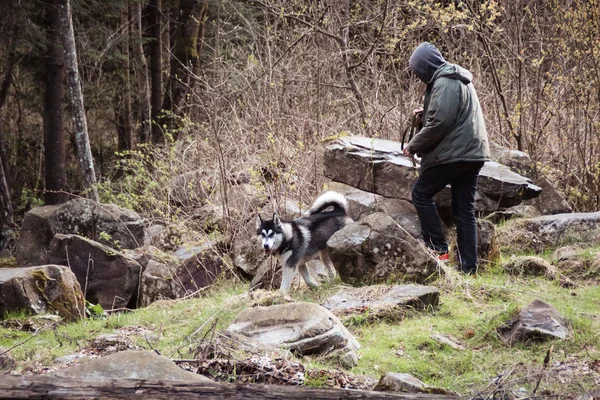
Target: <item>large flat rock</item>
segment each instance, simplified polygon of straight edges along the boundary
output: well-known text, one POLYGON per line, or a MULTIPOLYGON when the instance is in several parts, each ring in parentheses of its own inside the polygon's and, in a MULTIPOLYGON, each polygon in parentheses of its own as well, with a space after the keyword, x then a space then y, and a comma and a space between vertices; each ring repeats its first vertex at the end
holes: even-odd
POLYGON ((264 307, 254 307, 242 311, 228 328, 227 332, 243 336, 250 340, 256 341, 263 345, 275 346, 305 355, 313 354, 320 355, 326 355, 333 351, 340 351, 351 354, 351 358, 357 359, 355 352, 361 347, 354 337, 344 326, 334 314, 318 304, 300 302, 264 307))
POLYGON ((95 380, 106 379, 128 379, 151 380, 207 383, 212 382, 212 380, 204 376, 186 371, 180 368, 166 357, 158 355, 151 351, 133 350, 127 350, 93 360, 83 364, 72 367, 68 369, 60 370, 53 375, 60 379, 68 380, 70 378, 95 380))
MULTIPOLYGON (((412 188, 417 176, 419 165, 418 158, 413 161, 402 154, 401 143, 389 140, 360 137, 345 137, 338 139, 327 147, 324 157, 324 174, 332 180, 344 183, 365 191, 376 193, 388 197, 410 200, 412 188)), ((525 200, 537 197, 541 192, 541 188, 533 184, 531 180, 512 171, 507 167, 496 162, 487 162, 481 170, 476 197, 476 207, 479 212, 490 213, 498 209, 514 206, 525 200)), ((450 197, 449 193, 440 193, 436 201, 440 207, 450 208, 450 197)))
POLYGON ((367 311, 376 318, 380 315, 387 317, 402 317, 404 312, 408 309, 417 310, 421 310, 431 307, 436 307, 439 302, 439 289, 431 286, 417 285, 374 285, 355 288, 344 288, 326 300, 323 306, 338 316, 361 314, 367 311))

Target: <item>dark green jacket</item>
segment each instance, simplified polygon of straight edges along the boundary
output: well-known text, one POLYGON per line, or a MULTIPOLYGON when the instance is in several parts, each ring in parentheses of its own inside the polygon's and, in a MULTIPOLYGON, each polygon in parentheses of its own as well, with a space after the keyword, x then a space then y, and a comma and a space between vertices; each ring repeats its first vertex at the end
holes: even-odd
POLYGON ((488 139, 482 111, 477 95, 471 82, 472 74, 467 70, 457 65, 446 63, 438 68, 427 86, 424 100, 423 127, 407 145, 408 151, 421 157, 421 168, 424 170, 432 166, 460 161, 488 161, 490 157, 488 139))

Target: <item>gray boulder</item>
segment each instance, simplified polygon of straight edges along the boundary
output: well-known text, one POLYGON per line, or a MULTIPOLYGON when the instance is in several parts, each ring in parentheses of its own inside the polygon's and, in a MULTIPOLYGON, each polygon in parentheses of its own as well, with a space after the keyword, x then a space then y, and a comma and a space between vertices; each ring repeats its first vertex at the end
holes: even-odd
POLYGON ((553 249, 567 245, 581 243, 588 246, 600 245, 600 211, 591 213, 572 213, 560 214, 514 220, 510 220, 497 229, 497 238, 501 249, 509 249, 513 252, 533 250, 539 252, 549 249, 553 249))
POLYGON ((514 256, 501 267, 510 274, 519 276, 539 276, 546 277, 550 279, 555 279, 558 275, 556 268, 551 264, 542 258, 533 256, 514 256))
POLYGON ((436 307, 439 303, 439 289, 430 286, 414 285, 377 285, 355 288, 344 288, 326 300, 322 305, 339 317, 351 315, 368 313, 369 317, 378 320, 384 319, 399 320, 405 316, 407 310, 423 310, 429 307, 436 307))
POLYGON ((177 299, 198 291, 211 285, 226 269, 225 257, 220 243, 210 241, 206 241, 201 243, 193 243, 187 244, 181 247, 171 255, 180 263, 172 272, 173 288, 177 299))
POLYGON ((117 249, 130 249, 142 246, 145 238, 144 221, 133 211, 121 208, 112 204, 99 204, 86 199, 75 199, 63 204, 38 207, 33 209, 26 213, 22 224, 20 237, 16 245, 16 258, 19 264, 25 266, 38 265, 47 263, 46 252, 51 241, 55 234, 76 234, 107 245, 117 249))
POLYGON ((350 284, 370 284, 388 282, 411 282, 422 283, 437 271, 438 262, 421 242, 411 235, 390 217, 381 213, 375 213, 367 216, 360 221, 349 224, 332 236, 328 243, 328 249, 332 260, 342 280, 350 284))
POLYGON ((140 295, 139 303, 141 307, 145 307, 158 300, 173 299, 177 299, 176 290, 176 283, 173 278, 175 275, 174 270, 164 263, 150 259, 144 269, 142 276, 140 295))
MULTIPOLYGON (((368 192, 373 192, 388 197, 410 200, 412 188, 417 176, 418 161, 414 163, 402 154, 401 143, 388 140, 359 137, 345 137, 337 140, 327 147, 324 157, 324 174, 335 181, 341 182, 368 192)), ((542 190, 528 179, 512 171, 507 167, 495 162, 487 162, 481 170, 476 198, 476 208, 479 212, 488 214, 500 208, 510 207, 519 204, 524 200, 537 197, 542 190)), ((445 188, 439 195, 436 201, 439 207, 448 210, 450 209, 450 201, 449 188, 445 188)))
POLYGON ((139 302, 140 306, 147 306, 155 301, 167 299, 178 299, 194 293, 210 285, 222 274, 225 269, 224 256, 218 244, 208 241, 201 243, 192 243, 181 247, 169 257, 159 257, 150 255, 151 259, 147 260, 142 275, 139 302))
POLYGON ((568 323, 562 315, 552 306, 540 300, 535 300, 520 311, 517 317, 510 321, 500 330, 501 336, 505 342, 512 344, 516 342, 538 341, 542 341, 554 339, 566 339, 569 334, 569 327, 568 323))
POLYGON ((391 217, 414 237, 420 236, 421 232, 419 219, 415 207, 410 201, 403 199, 385 197, 377 194, 364 191, 335 181, 330 188, 343 194, 348 201, 349 215, 352 219, 356 221, 373 213, 380 212, 391 217))
POLYGON ((119 352, 84 363, 67 369, 60 370, 52 374, 58 378, 64 378, 67 382, 69 378, 84 380, 125 379, 186 382, 209 383, 213 381, 208 378, 201 375, 188 372, 180 368, 167 358, 150 351, 134 350, 128 350, 119 352))
POLYGON ((523 205, 529 205, 535 207, 540 213, 544 215, 564 213, 568 213, 573 211, 564 198, 556 189, 554 185, 545 177, 526 153, 517 150, 513 150, 502 147, 493 143, 490 143, 491 156, 492 160, 507 166, 514 172, 532 179, 533 182, 542 189, 542 193, 537 197, 525 201, 523 205))
POLYGON ((50 244, 48 252, 48 259, 54 264, 69 266, 77 278, 87 300, 95 304, 100 304, 104 309, 125 308, 135 308, 137 304, 139 283, 142 270, 141 266, 135 261, 111 248, 81 236, 56 234, 50 244))
POLYGON ((8 313, 15 312, 25 312, 29 314, 39 314, 56 313, 68 321, 75 321, 85 316, 85 306, 81 288, 75 276, 68 267, 57 265, 46 265, 44 266, 17 268, 0 268, 0 316, 4 316, 8 313))
POLYGON ((346 365, 358 360, 356 353, 360 346, 354 337, 343 325, 336 316, 326 309, 314 303, 290 303, 265 307, 254 307, 241 312, 227 329, 229 333, 241 335, 251 340, 255 340, 264 345, 276 346, 293 351, 302 355, 329 355, 334 351, 337 358, 345 360, 346 365))
POLYGON ((375 391, 399 393, 420 393, 444 395, 455 395, 456 393, 443 388, 430 386, 410 374, 404 373, 397 373, 389 372, 381 377, 379 381, 373 389, 375 391))
POLYGON ((521 204, 516 206, 511 207, 505 210, 499 210, 494 212, 486 217, 485 219, 490 221, 495 224, 511 219, 518 218, 528 218, 540 216, 540 212, 538 211, 536 207, 529 205, 521 204))

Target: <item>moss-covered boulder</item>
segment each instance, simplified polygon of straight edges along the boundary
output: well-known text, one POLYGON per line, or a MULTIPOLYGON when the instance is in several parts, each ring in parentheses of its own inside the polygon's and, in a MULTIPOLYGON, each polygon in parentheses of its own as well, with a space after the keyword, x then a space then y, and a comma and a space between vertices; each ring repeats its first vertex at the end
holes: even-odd
POLYGON ((47 256, 47 250, 55 234, 76 234, 104 244, 116 249, 133 249, 143 245, 145 237, 145 228, 143 220, 136 212, 119 207, 113 204, 101 204, 85 199, 76 199, 63 204, 37 207, 26 213, 22 224, 20 236, 17 242, 15 255, 19 265, 28 266, 40 265, 49 263, 47 256))
POLYGON ((84 316, 85 308, 82 290, 77 279, 68 267, 57 265, 45 265, 45 266, 14 268, 0 268, 0 318, 4 318, 9 315, 17 313, 34 314, 43 314, 50 313, 59 315, 64 319, 70 321, 77 320, 84 316))

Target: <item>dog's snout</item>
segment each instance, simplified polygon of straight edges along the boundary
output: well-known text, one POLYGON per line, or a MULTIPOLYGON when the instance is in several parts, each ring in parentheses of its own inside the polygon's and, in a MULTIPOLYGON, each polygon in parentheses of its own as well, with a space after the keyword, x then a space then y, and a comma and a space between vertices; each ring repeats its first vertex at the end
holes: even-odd
POLYGON ((268 250, 270 248, 269 244, 265 243, 266 244, 263 244, 264 249, 268 250))

